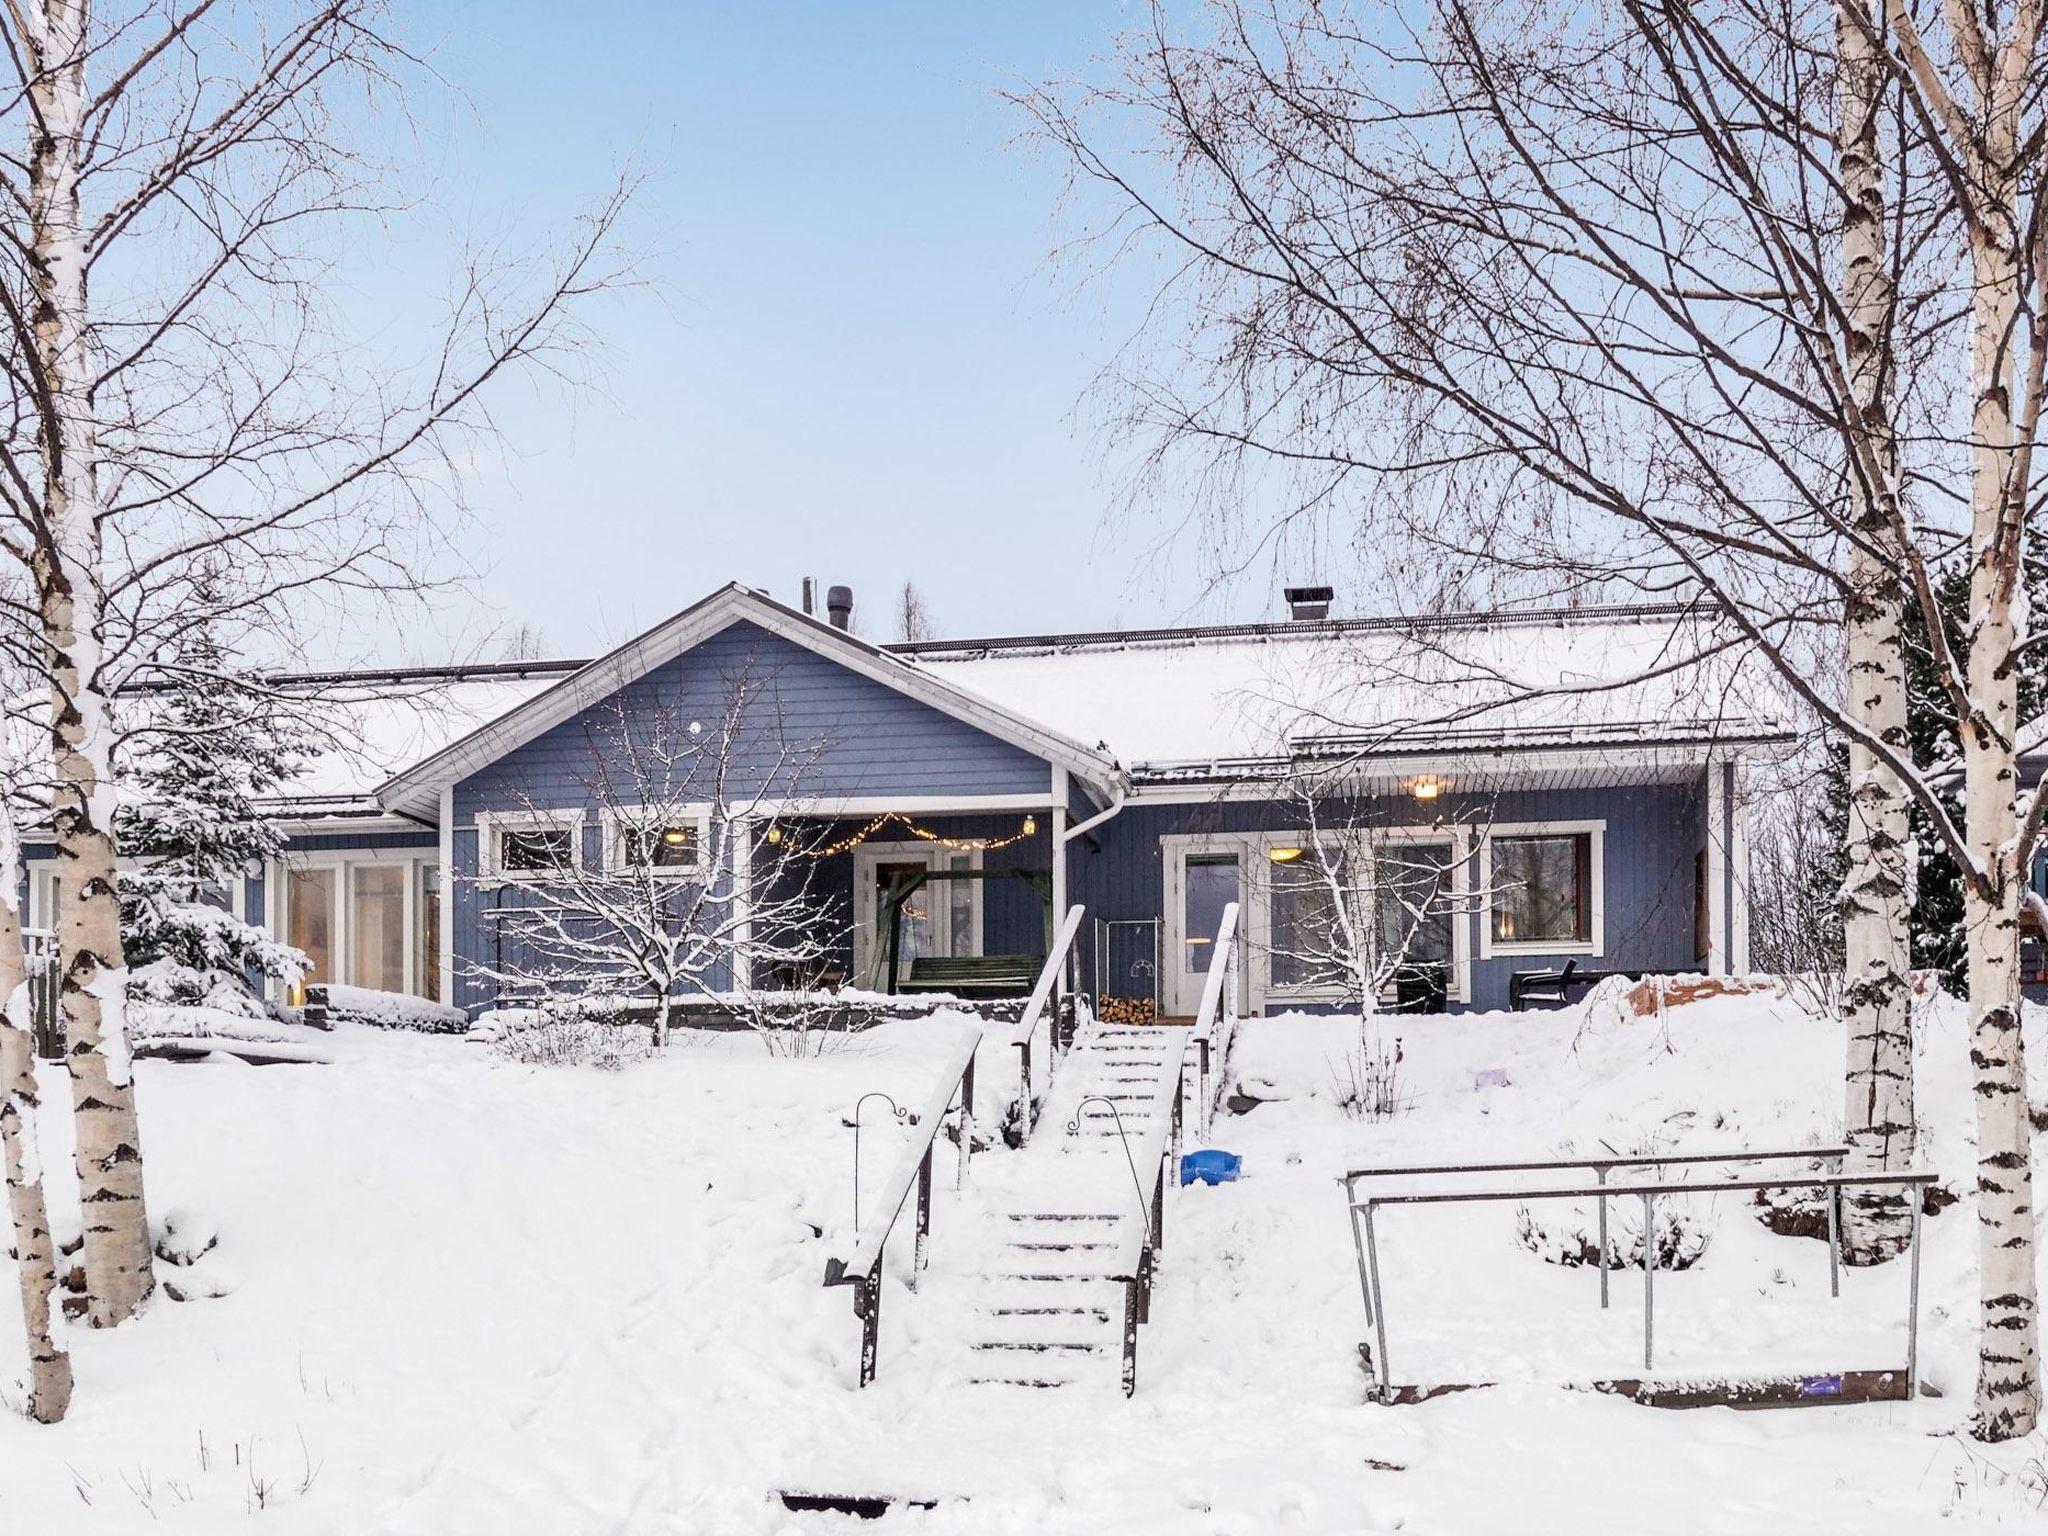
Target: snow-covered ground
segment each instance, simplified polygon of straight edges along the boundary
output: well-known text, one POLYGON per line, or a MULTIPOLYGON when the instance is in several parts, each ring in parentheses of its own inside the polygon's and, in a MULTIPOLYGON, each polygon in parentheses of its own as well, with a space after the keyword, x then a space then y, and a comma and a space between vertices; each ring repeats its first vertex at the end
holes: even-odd
MULTIPOLYGON (((1244 1154, 1241 1182, 1176 1194, 1134 1400, 1117 1395, 1113 1359, 1095 1383, 1048 1392, 972 1387, 963 1318, 980 1201, 939 1180, 929 1272, 916 1295, 888 1287, 878 1383, 858 1392, 851 1292, 819 1284, 849 1225, 851 1139, 841 1120, 870 1088, 921 1100, 953 1031, 889 1023, 818 1059, 770 1058, 750 1035, 688 1040, 624 1072, 509 1066, 472 1041, 344 1027, 321 1040, 332 1066, 140 1065, 152 1204, 186 1236, 215 1224, 220 1244, 178 1275, 213 1299, 158 1302, 131 1328, 71 1338, 80 1381, 72 1419, 51 1429, 0 1416, 0 1531, 271 1529, 379 1533, 779 1532, 836 1529, 840 1517, 788 1513, 771 1491, 890 1493, 938 1502, 869 1528, 940 1532, 1917 1532, 2048 1523, 2048 1446, 1981 1448, 1965 1441, 1974 1312, 1969 1201, 1927 1222, 1921 1375, 1947 1396, 1899 1405, 1767 1413, 1657 1411, 1559 1385, 1640 1367, 1640 1272, 1616 1276, 1613 1310, 1598 1312, 1594 1273, 1548 1266, 1516 1243, 1514 1205, 1389 1214, 1383 1233, 1395 1373, 1405 1379, 1495 1378, 1503 1385, 1399 1409, 1365 1404, 1355 1347, 1366 1332, 1336 1174, 1371 1163, 1549 1155, 1563 1143, 1653 1135, 1689 1148, 1824 1142, 1839 1129, 1840 1032, 1781 1003, 1720 999, 1635 1021, 1605 1011, 1401 1022, 1403 1113, 1380 1123, 1350 1120, 1331 1101, 1344 1024, 1297 1018, 1247 1023, 1237 1066, 1291 1096, 1217 1123, 1213 1142, 1244 1154)), ((1711 1203, 1712 1242, 1696 1269, 1657 1277, 1659 1372, 1892 1365, 1903 1352, 1904 1266, 1846 1273, 1843 1300, 1829 1303, 1821 1245, 1767 1234, 1732 1195, 1711 1203)), ((1942 1004, 1923 1030, 1920 1082, 1934 1165, 1967 1192, 1968 1100, 1959 1020, 1942 1004)), ((983 1056, 984 1103, 1008 1088, 1012 1066, 993 1048, 983 1056)), ((1023 1153, 978 1153, 980 1183, 1002 1185, 1023 1153)), ((868 1176, 879 1183, 897 1126, 869 1133, 868 1176)), ((67 1128, 55 1114, 43 1126, 50 1165, 68 1167, 67 1128)), ((0 1350, 18 1349, 12 1284, 0 1291, 0 1350)))

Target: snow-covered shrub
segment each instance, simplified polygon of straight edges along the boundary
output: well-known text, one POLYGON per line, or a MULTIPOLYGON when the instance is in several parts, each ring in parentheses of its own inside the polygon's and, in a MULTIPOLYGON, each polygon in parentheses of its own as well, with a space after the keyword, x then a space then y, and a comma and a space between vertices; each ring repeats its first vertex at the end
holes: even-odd
POLYGON ((211 969, 201 970, 169 958, 161 958, 133 968, 128 976, 128 996, 132 1004, 158 1009, 210 1009, 253 1021, 267 1021, 273 1017, 271 1010, 250 991, 243 977, 211 969))
POLYGON ((1374 1019, 1362 1019, 1357 1047, 1332 1066, 1332 1085, 1337 1103, 1352 1119, 1385 1120, 1410 1107, 1410 1095, 1402 1088, 1401 1065, 1404 1058, 1401 1040, 1397 1037, 1389 1041, 1374 1019))
POLYGON ((493 1027, 487 1041, 493 1050, 508 1060, 529 1066, 588 1066, 612 1072, 649 1057, 653 1050, 651 1033, 642 1026, 603 1021, 583 1015, 540 1009, 503 1010, 489 1017, 493 1027))
POLYGON ((317 984, 307 989, 307 1021, 317 1025, 345 1022, 428 1033, 459 1034, 469 1031, 470 1022, 464 1010, 412 995, 330 984, 317 984))
POLYGON ((873 1014, 849 1006, 842 997, 834 993, 764 990, 727 994, 724 999, 729 1012, 754 1032, 769 1055, 791 1059, 815 1058, 832 1051, 875 1020, 873 1014))
MULTIPOLYGON (((1692 1267, 1708 1250, 1719 1218, 1713 1196, 1663 1195, 1654 1200, 1655 1228, 1646 1243, 1641 1196, 1615 1196, 1608 1200, 1607 1262, 1610 1268, 1643 1268, 1647 1246, 1658 1269, 1683 1270, 1692 1267)), ((1546 1201, 1516 1208, 1516 1242, 1545 1261, 1571 1267, 1599 1264, 1598 1199, 1588 1198, 1546 1201)), ((1649 1127, 1614 1125, 1592 1140, 1598 1155, 1655 1157, 1677 1152, 1684 1137, 1699 1127, 1701 1117, 1691 1111, 1683 1111, 1649 1127)), ((1654 1177, 1654 1169, 1622 1166, 1609 1175, 1614 1183, 1642 1183, 1654 1177)), ((1559 1159, 1584 1154, 1587 1147, 1568 1141, 1556 1148, 1559 1159)), ((1592 1179, 1592 1169, 1562 1172, 1564 1179, 1592 1179)), ((1723 1129, 1723 1117, 1713 1116, 1707 1129, 1723 1129)))

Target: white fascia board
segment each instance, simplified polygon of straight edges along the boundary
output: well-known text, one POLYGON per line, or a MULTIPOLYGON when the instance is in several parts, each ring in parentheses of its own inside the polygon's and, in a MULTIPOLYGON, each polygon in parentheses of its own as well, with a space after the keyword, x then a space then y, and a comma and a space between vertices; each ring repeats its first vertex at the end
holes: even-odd
POLYGON ((1119 770, 1111 759, 1045 727, 1006 710, 828 624, 790 610, 745 587, 731 584, 387 781, 376 791, 379 804, 433 814, 443 782, 457 782, 734 624, 750 621, 789 641, 1001 739, 1078 773, 1084 782, 1113 780, 1119 770))

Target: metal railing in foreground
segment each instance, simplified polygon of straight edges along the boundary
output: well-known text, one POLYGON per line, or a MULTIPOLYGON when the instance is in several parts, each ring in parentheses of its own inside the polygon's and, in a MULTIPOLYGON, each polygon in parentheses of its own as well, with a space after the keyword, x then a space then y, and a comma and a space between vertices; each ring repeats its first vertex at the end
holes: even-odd
MULTIPOLYGON (((1438 1165, 1412 1165, 1352 1170, 1343 1176, 1348 1202, 1353 1202, 1352 1221, 1354 1240, 1363 1277, 1364 1261, 1355 1202, 1357 1180, 1373 1178, 1411 1178, 1515 1172, 1544 1172, 1584 1168, 1592 1172, 1602 1186, 1615 1168, 1667 1167, 1796 1161, 1819 1161, 1829 1165, 1829 1172, 1840 1173, 1849 1149, 1835 1146, 1738 1152, 1599 1157, 1438 1165)), ((1831 1295, 1839 1296, 1841 1193, 1839 1186, 1826 1194, 1831 1295)), ((1604 1192, 1597 1200, 1597 1240, 1601 1308, 1609 1306, 1608 1205, 1604 1192)), ((1804 1187, 1795 1183, 1783 1187, 1804 1187)))
MULTIPOLYGON (((1843 1188, 1900 1188, 1910 1191, 1909 1267, 1906 1357, 1903 1369, 1852 1373, 1881 1385, 1861 1395, 1911 1398, 1916 1395, 1921 1215, 1925 1190, 1938 1176, 1929 1171, 1809 1174, 1776 1178, 1609 1184, 1603 1179, 1589 1185, 1408 1192, 1354 1195, 1352 1181, 1373 1171, 1361 1171, 1345 1179, 1359 1260, 1361 1287, 1377 1346, 1367 1361, 1374 1396, 1383 1402, 1412 1401, 1449 1388, 1397 1387, 1389 1370, 1386 1306, 1380 1277, 1375 1212, 1385 1207, 1562 1199, 1640 1198, 1644 1206, 1644 1371, 1651 1372, 1654 1361, 1655 1200, 1668 1196, 1750 1192, 1788 1188, 1820 1188, 1833 1204, 1843 1188)), ((1773 1160, 1773 1155, 1743 1154, 1619 1160, 1629 1166, 1773 1160)), ((1842 1374, 1805 1379, 1791 1401, 1838 1399, 1841 1395, 1842 1374), (1807 1391, 1806 1381, 1820 1384, 1807 1391)), ((1511 1164, 1377 1171, 1381 1173, 1439 1174, 1542 1169, 1542 1164, 1511 1164)), ((1816 1155, 1805 1148, 1798 1156, 1816 1155)))
POLYGON ((1192 1043, 1197 1055, 1198 1086, 1196 1128, 1206 1138, 1213 1121, 1215 1105, 1211 1086, 1212 1068, 1226 1062, 1237 1024, 1237 963, 1239 903, 1230 901, 1222 910, 1192 1034, 1192 1043))
POLYGON ((863 1388, 874 1380, 877 1366, 883 1259, 889 1237, 914 1186, 917 1192, 915 1244, 910 1284, 926 1264, 930 1220, 934 1139, 956 1096, 960 1097, 958 1183, 964 1183, 972 1149, 975 1053, 983 1035, 979 1026, 963 1025, 956 1045, 943 1062, 930 1095, 910 1122, 914 1131, 869 1216, 858 1223, 852 1247, 845 1256, 827 1258, 824 1286, 852 1285, 855 1316, 863 1322, 859 1383, 863 1388))
POLYGON ((1085 909, 1077 904, 1069 909, 1015 1028, 1011 1031, 1010 1042, 1019 1052, 1019 1092, 1015 1108, 1018 1144, 1028 1140, 1044 1097, 1033 1079, 1034 1053, 1043 1065, 1048 1085, 1059 1052, 1064 1048, 1059 1006, 1061 982, 1069 955, 1085 915, 1085 909), (1036 1048, 1039 1034, 1045 1034, 1042 1051, 1036 1048))

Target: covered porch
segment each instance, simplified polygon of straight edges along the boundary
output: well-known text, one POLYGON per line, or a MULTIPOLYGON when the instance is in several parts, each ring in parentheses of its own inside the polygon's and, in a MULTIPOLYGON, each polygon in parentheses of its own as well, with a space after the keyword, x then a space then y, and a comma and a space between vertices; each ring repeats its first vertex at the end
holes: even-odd
MULTIPOLYGON (((1066 836, 1071 813, 1048 796, 1009 796, 994 805, 981 801, 792 808, 759 826, 751 839, 754 861, 775 857, 780 887, 806 881, 813 898, 827 907, 834 938, 826 957, 802 967, 768 962, 751 983, 766 988, 852 990, 893 995, 943 993, 974 999, 1020 998, 1030 992, 1069 909, 1066 836)), ((764 904, 772 904, 780 892, 764 888, 764 904)))

